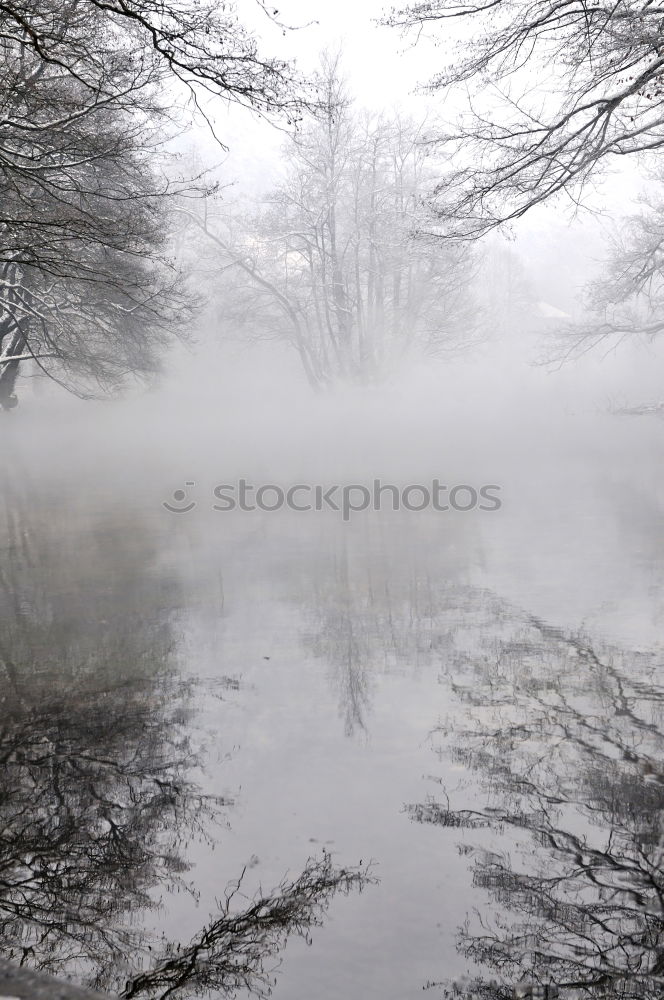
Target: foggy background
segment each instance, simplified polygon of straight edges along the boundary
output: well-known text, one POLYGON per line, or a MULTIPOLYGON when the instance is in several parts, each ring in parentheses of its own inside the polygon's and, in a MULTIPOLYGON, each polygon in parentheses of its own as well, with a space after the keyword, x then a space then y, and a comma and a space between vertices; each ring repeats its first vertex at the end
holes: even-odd
MULTIPOLYGON (((183 339, 162 352, 160 369, 108 399, 78 399, 27 366, 17 382, 18 406, 0 417, 3 511, 0 663, 5 671, 0 738, 7 741, 7 870, 22 893, 23 866, 42 849, 53 871, 71 854, 73 889, 31 871, 36 911, 0 912, 0 931, 11 959, 115 991, 195 936, 218 909, 226 888, 244 872, 238 907, 330 851, 336 866, 375 863, 378 882, 333 900, 308 943, 294 935, 286 950, 268 951, 266 965, 277 967, 275 998, 407 1000, 478 970, 458 942, 469 913, 510 923, 510 889, 475 872, 508 856, 549 873, 550 859, 528 825, 540 801, 556 800, 571 829, 618 843, 620 862, 658 847, 661 787, 664 441, 659 414, 635 411, 662 403, 664 347, 657 338, 629 337, 562 362, 556 336, 561 323, 583 317, 583 288, 604 271, 608 242, 650 182, 630 163, 597 183, 582 209, 566 199, 532 210, 507 233, 481 240, 469 265, 479 302, 480 334, 462 318, 447 351, 415 349, 377 373, 311 388, 292 344, 259 325, 257 297, 224 281, 225 256, 200 230, 186 231, 177 248, 203 301, 183 339), (338 512, 215 512, 213 489, 242 479, 258 484, 471 483, 500 485, 501 508, 495 512, 363 511, 344 524, 338 512), (98 872, 81 846, 106 833, 111 802, 139 804, 120 834, 121 862, 98 872), (476 829, 455 817, 461 806, 499 818, 476 829), (197 505, 186 514, 164 507, 180 489, 197 505), (522 830, 505 819, 512 796, 523 812, 522 830), (544 792, 530 803, 523 774, 534 784, 542 771, 544 792), (34 815, 40 840, 25 842, 25 814, 34 815)), ((357 109, 453 118, 456 100, 416 91, 454 53, 454 36, 410 40, 377 25, 382 3, 359 0, 315 3, 281 3, 277 19, 299 30, 284 32, 255 5, 242 7, 246 22, 272 51, 313 73, 323 51, 340 52, 342 74, 357 109)), ((206 204, 218 220, 255 208, 288 175, 288 129, 204 96, 190 126, 168 150, 220 182, 206 204)), ((519 956, 507 969, 497 999, 533 969, 519 956)))

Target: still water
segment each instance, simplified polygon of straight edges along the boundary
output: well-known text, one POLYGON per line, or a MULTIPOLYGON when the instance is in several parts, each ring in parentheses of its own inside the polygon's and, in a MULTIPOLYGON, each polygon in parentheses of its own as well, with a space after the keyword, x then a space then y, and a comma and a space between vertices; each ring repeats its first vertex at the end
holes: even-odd
POLYGON ((82 489, 80 478, 59 478, 18 446, 3 467, 0 670, 2 674, 0 733, 0 931, 3 953, 19 962, 129 997, 210 997, 272 993, 277 1000, 467 996, 510 998, 517 985, 556 984, 561 996, 661 997, 664 982, 664 669, 661 627, 664 608, 664 432, 658 421, 601 416, 565 430, 563 447, 533 431, 517 456, 486 451, 482 478, 503 483, 503 507, 494 513, 362 512, 345 525, 335 514, 216 513, 207 501, 182 517, 161 506, 191 467, 146 474, 130 496, 106 479, 82 489))

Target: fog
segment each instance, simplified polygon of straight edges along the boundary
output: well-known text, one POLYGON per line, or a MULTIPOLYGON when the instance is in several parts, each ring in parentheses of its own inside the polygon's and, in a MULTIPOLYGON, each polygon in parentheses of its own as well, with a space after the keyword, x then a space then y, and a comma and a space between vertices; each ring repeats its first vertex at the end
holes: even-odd
MULTIPOLYGON (((405 1000, 417 997, 657 998, 661 991, 664 692, 662 673, 664 451, 660 275, 657 204, 638 233, 654 262, 648 285, 623 291, 643 262, 626 236, 642 190, 655 191, 651 164, 622 163, 579 202, 565 192, 480 238, 453 240, 431 208, 432 191, 453 169, 423 147, 421 121, 453 117, 460 94, 414 92, 457 49, 425 30, 420 48, 389 27, 377 28, 378 2, 307 5, 298 1, 267 18, 261 4, 240 13, 268 51, 317 73, 322 51, 341 52, 344 85, 324 61, 322 77, 337 102, 323 122, 298 105, 297 125, 221 102, 208 90, 178 110, 190 115, 186 130, 158 142, 161 174, 175 186, 162 285, 135 283, 124 300, 117 291, 126 271, 104 271, 127 224, 126 258, 136 253, 135 219, 115 219, 94 280, 40 262, 49 287, 30 288, 20 322, 0 328, 0 942, 9 962, 115 996, 405 1000), (202 188, 178 187, 180 171, 206 177, 202 188), (153 328, 156 292, 169 303, 153 328), (6 376, 21 349, 19 375, 6 376)), ((0 325, 25 274, 12 257, 0 301, 0 325)))
POLYGON ((41 480, 79 496, 103 488, 127 502, 150 495, 156 507, 167 491, 190 479, 209 484, 243 476, 280 482, 319 477, 344 483, 384 475, 399 481, 439 475, 455 478, 462 471, 492 481, 519 471, 535 483, 530 461, 541 474, 551 463, 582 462, 589 468, 618 458, 623 440, 657 441, 659 425, 645 418, 612 416, 614 409, 659 401, 662 349, 658 343, 628 343, 606 353, 601 350, 564 366, 536 364, 539 342, 486 344, 462 358, 413 362, 378 386, 340 387, 332 392, 312 394, 290 353, 273 345, 245 346, 214 341, 214 327, 208 327, 191 347, 174 351, 156 385, 127 392, 121 400, 79 400, 44 384, 43 378, 25 379, 21 412, 3 427, 7 454, 41 480))

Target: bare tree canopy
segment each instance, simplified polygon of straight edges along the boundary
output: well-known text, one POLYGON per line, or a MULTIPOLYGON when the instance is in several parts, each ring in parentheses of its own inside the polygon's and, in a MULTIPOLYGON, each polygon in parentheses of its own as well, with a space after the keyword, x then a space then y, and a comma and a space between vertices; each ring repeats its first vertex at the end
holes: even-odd
POLYGON ((204 218, 192 216, 222 253, 225 321, 237 328, 250 324, 251 336, 284 341, 295 351, 310 384, 316 389, 343 381, 367 383, 379 380, 414 350, 431 355, 451 352, 478 337, 475 303, 469 289, 473 271, 470 251, 444 247, 422 232, 428 212, 423 203, 433 177, 431 158, 421 143, 424 124, 396 113, 375 115, 355 108, 344 81, 338 56, 324 54, 316 77, 318 104, 284 148, 285 178, 252 210, 243 215, 232 205, 208 206, 204 218))
POLYGON ((433 0, 393 10, 385 22, 405 30, 435 27, 452 31, 451 21, 467 19, 476 30, 464 32, 451 64, 428 83, 427 90, 433 93, 456 86, 468 89, 468 107, 448 133, 433 138, 455 154, 455 167, 436 190, 435 205, 445 234, 460 238, 477 238, 500 224, 519 218, 534 206, 564 192, 577 199, 586 184, 610 159, 658 149, 664 144, 664 109, 662 27, 662 9, 644 0, 591 0, 486 0, 433 0))
POLYGON ((229 5, 81 0, 69 0, 62 6, 40 0, 30 4, 12 2, 0 4, 0 378, 0 405, 9 410, 16 404, 14 386, 21 362, 32 359, 47 374, 82 396, 116 389, 130 376, 153 372, 168 340, 185 331, 195 303, 183 285, 181 271, 172 249, 171 196, 196 182, 179 176, 168 155, 168 140, 182 128, 182 107, 178 111, 177 84, 185 83, 196 104, 200 88, 263 112, 281 112, 292 117, 299 102, 287 64, 259 56, 256 42, 229 5))
MULTIPOLYGON (((292 89, 293 71, 287 62, 261 55, 255 38, 239 19, 234 5, 216 2, 192 3, 182 0, 72 0, 56 6, 43 0, 32 2, 8 0, 0 5, 0 37, 4 40, 20 37, 22 46, 33 51, 42 63, 58 68, 93 91, 99 90, 107 96, 122 93, 122 84, 110 71, 106 61, 109 51, 132 53, 138 65, 155 63, 163 75, 264 111, 278 111, 298 107, 299 102, 292 89), (84 30, 96 14, 97 31, 92 35, 84 30)), ((267 17, 271 16, 267 9, 257 0, 267 17)))
POLYGON ((655 176, 655 184, 640 213, 622 220, 611 236, 600 275, 586 285, 583 304, 584 310, 578 321, 560 324, 555 329, 543 357, 543 363, 560 365, 569 360, 575 360, 596 347, 611 350, 627 338, 637 338, 650 342, 664 331, 664 202, 662 197, 661 176, 655 176))

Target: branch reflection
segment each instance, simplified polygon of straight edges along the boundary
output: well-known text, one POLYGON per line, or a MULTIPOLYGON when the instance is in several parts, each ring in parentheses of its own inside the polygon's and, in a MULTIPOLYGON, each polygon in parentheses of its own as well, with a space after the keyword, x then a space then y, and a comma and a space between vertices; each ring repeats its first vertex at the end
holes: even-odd
POLYGON ((308 936, 337 892, 346 893, 374 880, 367 868, 339 868, 327 854, 309 860, 300 874, 254 897, 244 897, 244 872, 227 891, 219 907, 188 943, 157 936, 164 898, 177 892, 198 894, 190 880, 192 840, 218 843, 232 800, 202 793, 200 778, 204 755, 193 717, 197 682, 184 678, 179 660, 178 587, 160 568, 158 547, 147 526, 126 515, 110 522, 77 511, 75 533, 69 530, 66 513, 5 488, 0 585, 0 671, 4 677, 0 722, 0 939, 5 955, 15 961, 128 997, 205 996, 217 991, 229 996, 244 988, 262 996, 273 986, 276 957, 290 934, 308 936))
POLYGON ((458 846, 461 855, 471 860, 474 884, 489 896, 483 913, 467 918, 459 932, 458 948, 474 965, 477 973, 465 982, 441 985, 446 993, 500 998, 533 992, 553 983, 564 997, 661 997, 664 980, 664 689, 654 681, 657 657, 593 643, 588 636, 568 633, 483 594, 475 597, 486 618, 474 647, 458 648, 449 660, 445 680, 463 705, 463 718, 440 724, 436 731, 438 753, 465 767, 469 780, 405 808, 413 821, 453 828, 465 838, 458 846))

